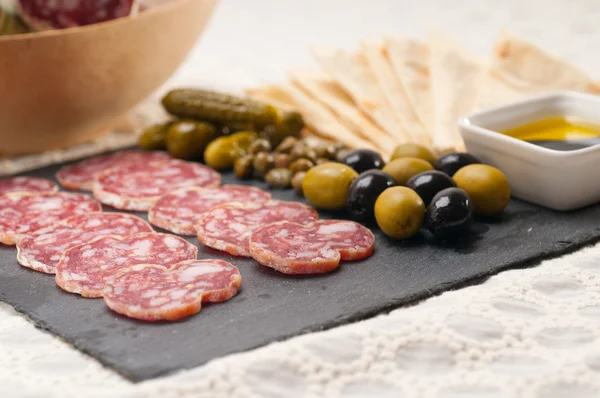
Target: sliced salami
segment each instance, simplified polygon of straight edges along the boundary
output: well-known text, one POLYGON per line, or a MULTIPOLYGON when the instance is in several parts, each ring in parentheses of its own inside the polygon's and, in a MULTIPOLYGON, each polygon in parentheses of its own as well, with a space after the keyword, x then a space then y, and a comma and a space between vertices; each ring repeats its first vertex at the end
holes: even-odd
POLYGON ((86 195, 62 192, 56 193, 18 193, 10 193, 0 196, 0 242, 7 245, 14 245, 20 237, 51 225, 74 215, 101 211, 101 204, 86 195))
POLYGON ((180 188, 193 186, 200 187, 218 187, 221 182, 221 175, 209 167, 196 163, 177 160, 169 160, 169 161, 153 162, 146 164, 139 163, 117 168, 113 168, 103 172, 98 175, 93 187, 93 194, 100 202, 119 209, 138 211, 147 211, 162 195, 180 188))
POLYGON ((267 225, 254 231, 250 239, 250 252, 253 258, 263 265, 273 268, 278 271, 287 274, 315 274, 329 272, 338 268, 340 260, 358 260, 366 258, 372 254, 374 247, 374 236, 369 229, 355 222, 334 220, 320 220, 307 225, 284 221, 267 225))
POLYGON ((184 188, 162 196, 152 207, 149 211, 149 222, 156 226, 177 234, 192 236, 196 234, 194 226, 201 214, 218 205, 230 202, 261 202, 271 199, 271 194, 258 188, 238 185, 228 185, 217 188, 202 188, 194 187, 184 188))
POLYGON ((172 159, 167 153, 159 151, 127 150, 118 152, 96 156, 64 167, 57 172, 56 176, 61 185, 66 189, 91 191, 96 176, 100 173, 114 167, 124 167, 133 164, 145 164, 155 161, 166 161, 172 159))
POLYGON ((43 273, 54 274, 58 263, 62 254, 69 249, 76 246, 108 235, 127 236, 135 234, 153 231, 150 225, 140 218, 128 214, 99 212, 78 215, 70 217, 56 224, 39 230, 20 239, 17 243, 18 254, 17 259, 21 265, 43 273))
POLYGON ((74 247, 68 250, 63 254, 56 267, 56 283, 64 290, 87 297, 101 297, 106 279, 113 276, 124 268, 139 264, 153 264, 167 266, 183 261, 196 259, 197 253, 197 247, 179 237, 167 234, 153 233, 142 233, 126 237, 108 236, 74 247))
POLYGON ((43 193, 58 192, 58 185, 50 180, 32 177, 21 176, 19 177, 0 178, 0 195, 13 192, 43 193))
POLYGON ((169 268, 159 265, 142 264, 125 269, 108 280, 102 293, 107 306, 114 311, 132 318, 148 321, 156 321, 163 320, 174 321, 198 313, 203 302, 220 302, 227 301, 239 291, 242 279, 238 269, 230 263, 220 260, 189 260, 174 265, 169 268))
POLYGON ((235 202, 217 206, 202 214, 196 226, 197 236, 200 242, 209 247, 237 256, 250 256, 248 245, 250 236, 255 229, 270 223, 287 220, 301 224, 309 223, 317 220, 318 214, 314 209, 301 203, 270 200, 265 202, 255 203, 245 203, 235 202))

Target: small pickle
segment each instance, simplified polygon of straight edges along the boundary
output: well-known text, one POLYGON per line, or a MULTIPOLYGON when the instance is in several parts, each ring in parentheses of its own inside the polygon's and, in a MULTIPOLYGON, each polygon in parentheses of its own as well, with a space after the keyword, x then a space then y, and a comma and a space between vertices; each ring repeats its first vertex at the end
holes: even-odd
POLYGON ((274 156, 274 163, 276 168, 287 168, 289 167, 291 162, 289 154, 283 153, 275 153, 274 156))
POLYGON ((302 158, 294 161, 293 161, 289 167, 293 174, 303 171, 307 171, 314 166, 314 163, 310 160, 302 158))
POLYGON ((254 157, 253 155, 247 155, 240 158, 237 158, 234 162, 234 172, 235 176, 239 179, 246 179, 252 176, 253 168, 252 164, 254 157))
POLYGON ((139 138, 139 146, 144 149, 149 150, 162 150, 166 149, 166 138, 167 132, 172 122, 167 123, 151 125, 144 130, 139 138))
POLYGON ((275 151, 279 153, 290 153, 293 147, 298 143, 298 139, 295 137, 287 137, 276 147, 275 151))
POLYGON ((172 124, 168 129, 166 136, 166 146, 169 153, 175 158, 188 160, 201 158, 204 151, 209 143, 216 138, 217 134, 216 128, 212 124, 190 120, 182 120, 172 124))
POLYGON ((265 176, 270 170, 274 168, 274 157, 269 153, 265 152, 261 152, 255 155, 254 154, 253 165, 254 171, 260 176, 265 176))
POLYGON ((265 180, 269 185, 270 187, 275 188, 284 189, 290 187, 293 174, 292 171, 286 168, 274 168, 268 172, 265 176, 265 180))
POLYGON ((248 149, 248 153, 252 154, 256 154, 262 152, 270 152, 271 148, 271 145, 268 140, 261 138, 260 138, 251 143, 248 149))
POLYGON ((298 172, 293 175, 291 182, 292 186, 298 194, 302 195, 303 193, 303 189, 302 185, 306 172, 298 172))

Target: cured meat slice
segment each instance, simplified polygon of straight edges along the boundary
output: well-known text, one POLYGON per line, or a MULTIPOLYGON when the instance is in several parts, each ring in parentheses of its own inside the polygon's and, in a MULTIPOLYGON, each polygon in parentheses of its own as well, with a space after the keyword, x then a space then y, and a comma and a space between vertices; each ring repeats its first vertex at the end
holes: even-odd
POLYGON ((21 236, 31 233, 74 215, 102 211, 101 204, 86 195, 62 192, 56 193, 29 193, 15 192, 0 196, 0 242, 7 245, 14 245, 21 236))
POLYGON ((56 176, 61 185, 67 189, 91 191, 96 176, 100 173, 114 167, 124 167, 133 164, 145 164, 155 161, 166 161, 172 159, 167 153, 159 151, 127 150, 118 152, 100 155, 63 167, 57 172, 56 176))
POLYGON ((217 206, 202 214, 196 226, 197 236, 200 242, 209 247, 237 256, 250 256, 248 245, 249 237, 255 229, 270 223, 286 220, 302 224, 313 222, 318 218, 317 212, 310 207, 301 203, 270 200, 262 203, 229 203, 217 206))
POLYGON ((40 178, 22 176, 20 177, 12 177, 0 179, 0 195, 12 192, 26 192, 33 193, 56 192, 58 191, 58 185, 49 180, 40 178))
POLYGON ((196 234, 194 226, 200 215, 215 206, 229 202, 262 202, 272 198, 269 193, 258 188, 238 185, 228 185, 218 188, 200 188, 196 187, 184 188, 162 196, 152 207, 149 211, 149 220, 151 224, 177 234, 192 236, 196 234))
POLYGON ((66 28, 93 24, 123 17, 136 13, 139 8, 139 0, 19 0, 22 17, 37 30, 66 28))
POLYGON ((239 291, 242 279, 238 269, 230 263, 220 260, 190 260, 181 262, 168 268, 160 265, 142 264, 125 269, 107 280, 103 293, 104 300, 107 306, 114 311, 132 318, 148 321, 168 320, 173 321, 198 313, 201 308, 202 302, 220 302, 227 301, 239 291))
POLYGON ((17 259, 21 265, 43 273, 54 274, 58 263, 62 254, 69 249, 107 235, 127 236, 145 232, 153 232, 151 226, 143 220, 133 215, 117 213, 104 213, 98 212, 78 215, 70 217, 56 224, 39 230, 20 239, 17 243, 18 254, 17 259))
POLYGON ((146 211, 164 194, 180 188, 193 186, 200 187, 218 187, 221 182, 221 175, 209 167, 196 163, 177 160, 169 160, 169 161, 153 162, 147 164, 139 163, 117 168, 113 168, 103 172, 98 175, 93 187, 93 194, 100 202, 119 209, 138 211, 146 211))
POLYGON ((75 247, 68 250, 63 254, 56 267, 56 283, 64 290, 87 297, 101 297, 106 279, 113 276, 121 270, 128 267, 139 264, 152 264, 170 266, 182 261, 196 259, 197 247, 179 237, 168 234, 154 233, 143 233, 125 237, 107 236, 75 247))
POLYGON ((326 273, 338 268, 340 260, 358 260, 366 258, 372 254, 374 247, 374 236, 369 229, 357 223, 351 221, 329 220, 320 220, 307 225, 284 221, 267 225, 254 231, 250 239, 250 252, 253 258, 263 265, 273 268, 280 272, 287 274, 309 274, 326 273))

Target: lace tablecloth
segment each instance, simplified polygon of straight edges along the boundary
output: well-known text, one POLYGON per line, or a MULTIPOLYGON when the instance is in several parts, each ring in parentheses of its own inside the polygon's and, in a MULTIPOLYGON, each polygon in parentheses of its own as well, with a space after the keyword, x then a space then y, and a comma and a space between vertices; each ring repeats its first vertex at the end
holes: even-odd
MULTIPOLYGON (((6 305, 0 305, 0 397, 158 397, 376 397, 495 398, 502 397, 585 398, 600 397, 600 244, 529 269, 504 272, 479 285, 444 294, 408 308, 404 308, 365 321, 276 343, 253 351, 218 359, 200 368, 134 385, 59 340, 41 331, 6 305)), ((596 53, 600 3, 594 0, 558 1, 538 0, 482 1, 419 1, 303 1, 301 6, 292 0, 243 2, 232 0, 222 3, 203 41, 170 84, 183 83, 236 90, 263 80, 282 80, 288 68, 312 65, 306 48, 318 40, 350 47, 363 37, 392 33, 422 36, 430 25, 449 31, 471 48, 480 52, 489 47, 499 27, 506 25, 592 71, 600 65, 600 53, 596 53)))

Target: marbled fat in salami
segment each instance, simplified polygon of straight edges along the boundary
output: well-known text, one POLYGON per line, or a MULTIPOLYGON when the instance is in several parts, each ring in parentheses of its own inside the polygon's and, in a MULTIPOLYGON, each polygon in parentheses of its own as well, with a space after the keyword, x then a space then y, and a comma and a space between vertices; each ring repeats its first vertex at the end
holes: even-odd
POLYGON ((256 203, 229 203, 217 206, 202 214, 196 226, 197 236, 200 242, 206 246, 238 256, 250 256, 248 245, 249 237, 255 229, 270 223, 286 220, 302 224, 313 222, 318 218, 317 212, 310 207, 300 203, 271 200, 266 202, 256 203))
POLYGON ((374 236, 369 229, 355 222, 335 220, 321 220, 307 225, 284 221, 264 226, 254 231, 250 239, 250 252, 253 258, 263 265, 273 268, 278 271, 287 274, 313 274, 329 272, 339 267, 340 260, 358 260, 366 258, 372 254, 374 247, 374 236))
POLYGON ((127 150, 118 152, 96 156, 73 164, 62 167, 57 173, 56 176, 61 185, 66 189, 91 191, 96 176, 100 173, 114 167, 123 167, 134 164, 145 164, 155 161, 166 161, 172 159, 167 153, 159 151, 127 150))
POLYGON ((146 164, 135 164, 124 167, 110 169, 98 175, 93 187, 93 194, 100 202, 119 209, 138 211, 147 211, 162 195, 180 188, 193 186, 200 187, 218 187, 221 182, 220 174, 209 167, 196 163, 177 160, 170 160, 161 162, 153 162, 146 164))
POLYGON ((200 311, 203 302, 220 302, 227 301, 239 291, 242 279, 238 269, 230 263, 220 260, 187 260, 169 267, 159 265, 141 264, 123 270, 113 277, 109 278, 102 293, 106 305, 114 311, 132 318, 148 321, 168 320, 173 321, 192 315, 200 311))
POLYGON ((202 188, 194 187, 184 188, 162 196, 152 207, 149 211, 148 217, 151 224, 177 234, 192 236, 196 235, 195 225, 201 214, 215 206, 229 202, 261 202, 271 199, 271 194, 258 188, 238 185, 227 185, 217 188, 202 188))
POLYGON ((58 192, 58 185, 52 181, 46 179, 23 176, 18 177, 0 178, 0 196, 12 192, 26 192, 33 193, 58 192))
POLYGON ((153 232, 151 226, 142 219, 132 215, 117 213, 105 213, 99 212, 78 215, 70 217, 51 226, 39 230, 20 239, 17 243, 17 261, 23 266, 43 273, 54 274, 58 263, 62 254, 69 249, 78 245, 109 235, 126 236, 146 232, 153 232))
POLYGON ((0 242, 7 245, 14 245, 20 237, 31 233, 74 215, 98 212, 102 210, 100 203, 86 195, 62 192, 54 193, 28 193, 16 192, 0 196, 0 242))
POLYGON ((151 264, 169 266, 182 261, 196 259, 197 253, 197 247, 179 237, 168 234, 152 233, 142 233, 126 237, 108 236, 71 248, 64 253, 56 267, 56 283, 64 290, 87 297, 101 297, 105 284, 106 279, 113 276, 124 268, 139 264, 151 264))

